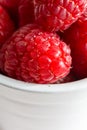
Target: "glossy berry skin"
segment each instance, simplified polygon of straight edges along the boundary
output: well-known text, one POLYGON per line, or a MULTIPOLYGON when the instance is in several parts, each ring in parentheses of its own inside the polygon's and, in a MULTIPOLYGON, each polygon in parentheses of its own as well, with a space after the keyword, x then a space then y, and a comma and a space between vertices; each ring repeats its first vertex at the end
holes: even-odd
POLYGON ((0 6, 0 49, 1 47, 7 39, 11 36, 14 31, 15 28, 14 25, 13 21, 11 19, 8 14, 2 6, 0 6))
POLYGON ((73 23, 78 19, 83 12, 87 5, 87 1, 85 0, 61 0, 63 1, 59 0, 35 0, 35 10, 34 8, 35 15, 35 19, 38 24, 44 27, 42 28, 48 31, 55 31, 53 32, 60 30, 64 30, 66 29, 73 23))
POLYGON ((87 77, 87 21, 81 22, 78 21, 72 25, 69 29, 64 32, 64 36, 63 37, 65 42, 69 45, 70 45, 72 58, 72 70, 79 80, 80 79, 87 77))
POLYGON ((60 39, 57 35, 52 33, 44 32, 35 25, 26 25, 26 26, 17 31, 11 38, 2 48, 0 52, 0 60, 3 62, 0 64, 0 68, 2 72, 11 77, 28 82, 45 83, 53 83, 57 81, 57 80, 66 76, 70 71, 71 66, 71 62, 70 49, 64 42, 60 41, 60 39))

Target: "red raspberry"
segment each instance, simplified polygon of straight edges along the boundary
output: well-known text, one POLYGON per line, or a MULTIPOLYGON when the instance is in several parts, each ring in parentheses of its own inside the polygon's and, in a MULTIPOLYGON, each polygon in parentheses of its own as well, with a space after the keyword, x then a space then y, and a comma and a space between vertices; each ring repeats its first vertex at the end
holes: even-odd
POLYGON ((7 13, 1 5, 0 7, 0 49, 2 45, 10 36, 11 36, 14 30, 14 25, 12 21, 7 13))
POLYGON ((59 0, 35 0, 35 19, 38 24, 42 26, 44 26, 42 27, 48 31, 53 31, 64 30, 66 29, 73 23, 78 19, 83 12, 87 5, 87 0, 61 0, 63 1, 59 0))
POLYGON ((9 12, 11 16, 17 25, 18 26, 22 26, 26 24, 31 23, 34 21, 34 7, 33 0, 0 0, 0 4, 2 4, 9 12))
POLYGON ((72 71, 74 72, 78 79, 81 79, 87 77, 87 21, 81 22, 78 21, 72 25, 69 29, 64 32, 64 36, 63 37, 65 42, 70 45, 72 58, 72 71))
POLYGON ((25 25, 27 26, 23 27, 14 34, 11 38, 2 48, 0 52, 0 61, 2 61, 0 64, 0 68, 2 72, 3 72, 7 75, 12 77, 15 78, 29 82, 44 83, 53 83, 57 81, 59 79, 64 77, 69 73, 71 66, 71 62, 70 49, 64 42, 60 41, 60 39, 57 35, 52 33, 44 32, 35 25, 25 25))
POLYGON ((23 26, 29 23, 33 23, 34 21, 34 5, 33 0, 20 0, 19 7, 18 7, 19 21, 19 26, 23 26))
POLYGON ((0 4, 8 11, 11 17, 16 24, 17 26, 18 22, 18 6, 19 0, 0 0, 0 4))

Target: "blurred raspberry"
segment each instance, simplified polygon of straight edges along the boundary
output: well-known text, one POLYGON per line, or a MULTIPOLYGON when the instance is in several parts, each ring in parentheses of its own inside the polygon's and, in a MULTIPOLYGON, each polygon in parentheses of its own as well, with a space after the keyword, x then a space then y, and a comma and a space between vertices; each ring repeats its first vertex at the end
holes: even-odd
POLYGON ((64 32, 63 37, 64 41, 69 45, 70 45, 71 50, 72 62, 72 70, 77 77, 79 79, 86 78, 87 76, 87 20, 83 22, 78 21, 75 23, 68 29, 64 32))
POLYGON ((16 26, 18 23, 18 6, 19 0, 0 0, 0 4, 6 9, 15 23, 16 26))
POLYGON ((70 71, 71 66, 71 62, 70 49, 64 42, 60 41, 60 39, 58 35, 52 33, 44 32, 39 28, 38 29, 37 25, 31 25, 33 24, 23 27, 15 33, 14 34, 10 39, 2 48, 0 52, 0 61, 2 61, 0 64, 0 68, 2 72, 11 77, 28 82, 45 83, 53 83, 57 81, 58 81, 58 79, 65 77, 70 71))
POLYGON ((18 8, 19 20, 19 26, 23 26, 29 23, 33 23, 34 21, 34 5, 33 0, 20 0, 20 3, 18 8))
POLYGON ((14 28, 15 28, 13 23, 8 14, 2 6, 0 6, 0 49, 1 47, 4 43, 12 34, 14 32, 14 28))
POLYGON ((7 10, 10 14, 12 18, 15 22, 17 27, 24 26, 25 24, 32 23, 34 20, 34 7, 33 0, 0 0, 0 4, 2 4, 7 10))

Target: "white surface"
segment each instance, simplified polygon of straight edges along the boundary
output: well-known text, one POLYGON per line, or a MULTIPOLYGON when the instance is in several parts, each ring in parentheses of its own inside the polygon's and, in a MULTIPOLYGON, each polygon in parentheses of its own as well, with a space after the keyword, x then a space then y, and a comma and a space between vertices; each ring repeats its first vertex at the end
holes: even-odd
POLYGON ((87 79, 70 83, 55 85, 42 85, 25 83, 23 82, 8 78, 4 76, 0 75, 0 130, 87 130, 87 79))

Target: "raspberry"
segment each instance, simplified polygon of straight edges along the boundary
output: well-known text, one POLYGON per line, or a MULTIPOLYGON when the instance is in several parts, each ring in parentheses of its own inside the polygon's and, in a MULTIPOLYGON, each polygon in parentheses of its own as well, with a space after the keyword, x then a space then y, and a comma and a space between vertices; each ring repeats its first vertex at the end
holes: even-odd
POLYGON ((13 20, 15 21, 16 25, 20 27, 20 26, 24 26, 25 24, 32 23, 34 20, 34 7, 33 0, 8 0, 10 1, 6 0, 0 0, 0 4, 2 4, 9 12, 13 20))
POLYGON ((65 42, 60 41, 60 37, 53 33, 50 33, 42 31, 42 29, 38 28, 37 25, 31 24, 32 25, 27 25, 23 27, 16 32, 14 34, 7 43, 5 43, 0 52, 0 61, 2 61, 0 65, 0 68, 3 73, 11 77, 28 82, 45 83, 53 83, 57 81, 59 79, 64 77, 70 72, 71 64, 70 48, 64 43, 65 42))
POLYGON ((18 8, 19 20, 19 26, 23 26, 29 23, 33 23, 34 21, 34 5, 33 0, 20 0, 20 3, 18 8))
POLYGON ((17 25, 18 23, 18 6, 19 0, 0 0, 0 4, 8 11, 11 17, 17 26, 19 25, 17 25))
POLYGON ((4 43, 12 34, 14 30, 14 25, 12 21, 7 13, 1 5, 0 8, 0 49, 3 43, 4 45, 4 43))
POLYGON ((79 18, 84 11, 87 5, 87 1, 85 0, 61 0, 63 1, 59 0, 53 0, 55 1, 51 0, 35 0, 35 10, 34 8, 35 16, 35 21, 40 25, 44 27, 42 28, 48 31, 53 31, 64 30, 66 29, 79 18))
POLYGON ((64 36, 63 37, 65 42, 70 45, 71 50, 72 62, 72 69, 73 73, 77 76, 78 79, 81 79, 87 77, 87 21, 81 22, 78 21, 72 25, 69 29, 64 32, 64 36))

